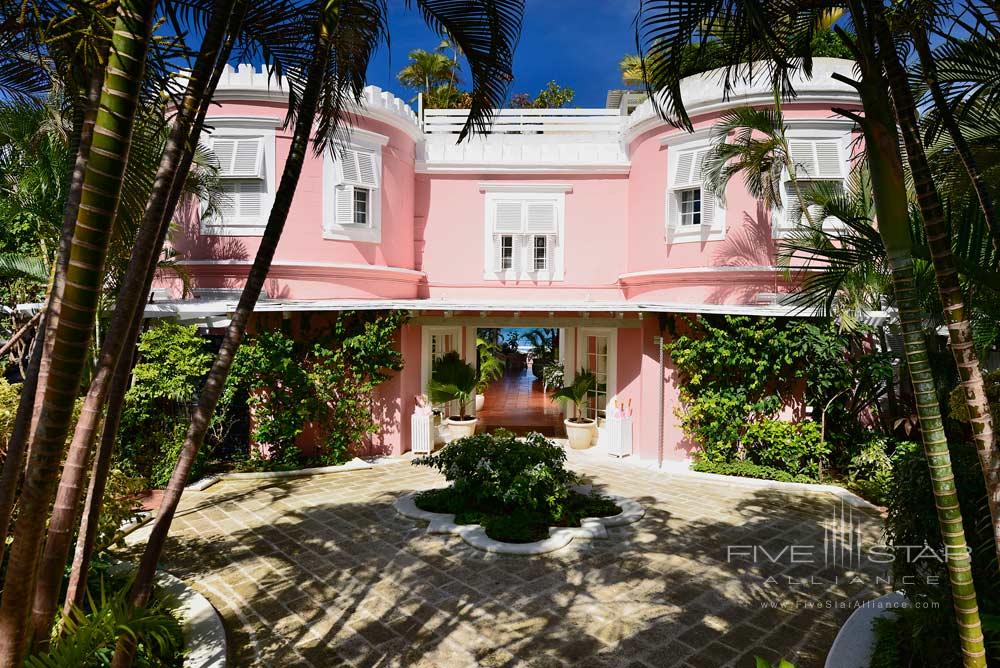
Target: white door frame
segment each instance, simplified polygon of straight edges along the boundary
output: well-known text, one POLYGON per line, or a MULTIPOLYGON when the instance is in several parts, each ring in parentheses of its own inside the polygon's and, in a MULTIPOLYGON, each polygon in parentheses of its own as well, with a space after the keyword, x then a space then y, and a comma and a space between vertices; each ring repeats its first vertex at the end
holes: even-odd
POLYGON ((606 336, 608 340, 607 381, 606 395, 607 399, 606 408, 612 406, 616 397, 617 387, 617 328, 589 327, 582 327, 577 329, 576 354, 576 362, 575 369, 583 368, 586 354, 585 345, 587 336, 606 336))
POLYGON ((421 392, 426 393, 428 383, 430 379, 432 367, 431 352, 431 336, 437 334, 445 335, 449 334, 453 335, 455 344, 454 349, 463 355, 462 336, 462 327, 458 326, 422 326, 421 331, 422 340, 421 349, 421 392))

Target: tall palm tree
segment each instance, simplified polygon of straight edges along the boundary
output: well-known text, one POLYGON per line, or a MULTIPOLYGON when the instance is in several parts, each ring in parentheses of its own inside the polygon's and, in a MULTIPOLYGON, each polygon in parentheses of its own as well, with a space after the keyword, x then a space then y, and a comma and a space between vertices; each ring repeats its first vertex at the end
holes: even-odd
POLYGON ((723 25, 726 32, 725 49, 729 60, 723 75, 723 91, 730 91, 738 77, 763 69, 783 97, 794 94, 791 76, 798 68, 811 75, 812 59, 806 46, 811 42, 818 19, 829 10, 846 4, 855 33, 853 37, 838 27, 838 35, 855 56, 858 79, 834 75, 857 91, 864 109, 863 116, 843 107, 833 110, 857 122, 864 136, 875 200, 879 234, 886 249, 901 324, 908 367, 917 402, 922 437, 935 497, 938 523, 949 554, 948 568, 964 663, 969 668, 985 667, 985 647, 965 534, 955 486, 950 456, 922 325, 923 316, 916 287, 909 232, 905 179, 895 115, 890 103, 875 31, 881 4, 859 0, 842 3, 768 3, 757 0, 734 0, 695 2, 651 0, 642 5, 637 23, 637 40, 644 50, 647 89, 661 115, 690 130, 691 126, 680 92, 679 62, 685 45, 723 25))
POLYGON ((628 87, 641 86, 643 82, 642 61, 636 54, 626 54, 619 62, 619 68, 623 84, 628 87))
POLYGON ((435 88, 452 83, 456 76, 457 63, 443 53, 437 52, 431 52, 421 49, 414 49, 408 53, 408 64, 397 74, 397 78, 404 86, 416 90, 421 90, 425 97, 431 97, 435 88))
MULTIPOLYGON (((215 5, 183 98, 173 122, 134 243, 124 282, 117 295, 115 311, 99 356, 98 364, 82 407, 63 468, 49 525, 33 603, 33 637, 42 643, 47 639, 54 617, 63 574, 78 513, 79 501, 87 464, 112 380, 125 349, 129 360, 137 337, 144 304, 156 270, 172 211, 166 211, 175 188, 179 193, 187 174, 180 173, 180 165, 194 152, 200 127, 195 127, 196 120, 203 117, 215 88, 209 89, 214 73, 228 60, 228 53, 220 53, 237 4, 232 0, 219 0, 215 5)), ((238 30, 245 5, 241 3, 238 30)))
POLYGON ((21 665, 26 649, 29 604, 34 589, 42 535, 55 489, 58 468, 86 358, 85 354, 94 324, 113 219, 118 204, 143 75, 155 3, 151 1, 124 0, 119 4, 105 78, 71 243, 64 290, 57 298, 62 307, 53 337, 43 403, 31 442, 26 473, 20 500, 21 512, 14 536, 0 610, 0 664, 21 665))
MULTIPOLYGON (((361 99, 368 61, 386 32, 384 5, 374 0, 357 0, 334 3, 323 0, 311 9, 316 27, 304 81, 291 81, 297 100, 293 138, 267 224, 240 298, 201 393, 190 426, 152 528, 132 589, 132 602, 138 607, 148 603, 156 567, 191 468, 202 444, 248 322, 261 291, 288 214, 318 112, 319 119, 314 146, 319 153, 328 148, 343 120, 343 112, 349 101, 361 99)), ((431 27, 449 33, 467 56, 473 78, 472 105, 461 139, 474 129, 486 128, 494 108, 503 101, 511 75, 513 51, 520 29, 524 0, 471 0, 457 3, 452 0, 415 0, 415 4, 431 27)), ((112 664, 116 668, 131 666, 133 650, 126 638, 122 638, 112 664)))
POLYGON ((973 439, 979 455, 986 486, 988 503, 994 531, 995 551, 1000 561, 1000 455, 995 446, 992 419, 974 338, 971 318, 960 283, 943 202, 936 185, 922 141, 916 104, 886 16, 876 17, 876 27, 879 51, 891 90, 893 104, 905 147, 905 151, 914 185, 949 334, 950 344, 966 399, 973 439))

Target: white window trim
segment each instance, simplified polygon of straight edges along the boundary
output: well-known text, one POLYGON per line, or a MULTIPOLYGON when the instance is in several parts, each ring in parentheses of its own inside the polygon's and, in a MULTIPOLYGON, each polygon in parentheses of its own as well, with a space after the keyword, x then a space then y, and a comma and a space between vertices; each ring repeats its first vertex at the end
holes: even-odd
POLYGON ((390 142, 387 136, 372 132, 352 128, 339 144, 347 149, 374 153, 378 187, 370 194, 369 209, 370 220, 368 225, 343 224, 336 222, 336 210, 335 193, 339 182, 338 171, 333 150, 324 151, 323 160, 322 191, 322 216, 323 238, 329 240, 338 240, 365 243, 381 243, 382 221, 381 217, 384 188, 384 179, 382 149, 390 142))
MULTIPOLYGON (((704 221, 705 202, 707 197, 714 197, 701 182, 701 199, 702 223, 696 226, 680 226, 680 220, 671 220, 669 202, 681 191, 700 187, 695 183, 673 185, 673 181, 681 155, 694 151, 710 149, 713 145, 712 140, 708 134, 702 133, 687 141, 662 142, 668 147, 666 187, 663 200, 664 214, 664 232, 666 242, 670 244, 699 243, 724 240, 726 235, 726 207, 721 199, 715 198, 715 205, 711 223, 706 225, 704 221)), ((678 215, 681 210, 678 201, 678 215)))
POLYGON ((262 139, 263 149, 263 179, 265 183, 265 192, 261 204, 261 215, 253 224, 225 225, 217 217, 205 217, 203 206, 200 224, 201 234, 221 236, 262 236, 273 204, 276 190, 275 161, 275 139, 276 129, 281 123, 280 119, 268 117, 212 117, 206 119, 205 125, 212 127, 211 131, 206 127, 207 137, 206 145, 211 146, 212 140, 216 139, 256 137, 262 139))
MULTIPOLYGON (((845 119, 794 119, 786 121, 786 137, 790 140, 823 141, 837 140, 842 162, 842 182, 845 189, 851 168, 851 146, 854 139, 852 132, 855 126, 855 122, 845 119)), ((782 211, 771 211, 772 237, 778 239, 787 237, 795 227, 786 223, 787 200, 785 186, 789 179, 788 172, 786 168, 782 174, 780 193, 782 201, 782 211)), ((845 223, 835 218, 829 218, 823 221, 824 230, 835 230, 843 227, 845 223)), ((830 178, 817 178, 803 178, 802 180, 837 180, 830 178)))
POLYGON ((525 282, 551 282, 564 280, 565 270, 565 186, 557 185, 546 187, 539 186, 528 190, 503 187, 492 187, 486 188, 481 184, 480 189, 485 192, 484 203, 484 280, 490 281, 525 282), (557 230, 552 248, 552 257, 548 259, 549 269, 538 271, 533 271, 533 238, 538 235, 527 232, 516 235, 522 243, 515 243, 515 253, 520 253, 521 262, 513 269, 496 271, 495 242, 495 233, 493 229, 494 209, 497 202, 502 200, 554 202, 555 206, 557 230))
POLYGON ((574 379, 577 371, 584 367, 586 352, 586 337, 590 335, 606 336, 608 340, 607 381, 606 395, 607 399, 606 407, 610 407, 617 398, 617 328, 587 328, 577 328, 576 339, 576 363, 573 369, 572 377, 565 381, 568 385, 574 379))

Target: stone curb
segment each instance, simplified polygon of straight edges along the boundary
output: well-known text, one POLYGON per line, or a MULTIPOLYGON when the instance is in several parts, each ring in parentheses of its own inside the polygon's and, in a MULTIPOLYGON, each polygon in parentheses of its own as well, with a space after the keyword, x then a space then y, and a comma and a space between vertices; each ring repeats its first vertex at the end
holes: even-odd
POLYGON ((163 571, 159 571, 156 577, 158 586, 178 601, 177 613, 182 619, 185 645, 184 668, 225 668, 227 664, 227 644, 225 628, 218 613, 207 599, 178 578, 163 571))
POLYGON ((848 505, 878 513, 883 509, 845 488, 835 485, 812 483, 785 482, 765 479, 748 478, 688 470, 663 471, 674 476, 709 480, 722 485, 796 491, 808 491, 832 494, 848 505))
MULTIPOLYGON (((184 639, 184 668, 226 668, 228 651, 225 628, 220 615, 205 597, 175 576, 159 569, 155 577, 155 584, 178 603, 175 611, 181 621, 184 639)), ((127 573, 135 570, 135 565, 125 562, 114 562, 110 568, 111 573, 127 573)))
POLYGON ((892 611, 909 605, 908 599, 901 592, 893 592, 868 602, 855 609, 840 629, 829 651, 824 666, 826 668, 855 668, 869 665, 876 642, 874 623, 876 619, 887 617, 892 611))
POLYGON ((242 480, 275 479, 297 477, 302 477, 350 471, 371 469, 378 466, 398 463, 403 460, 393 457, 383 457, 370 461, 356 457, 343 464, 321 467, 315 467, 285 471, 241 472, 234 472, 220 473, 197 481, 189 485, 184 489, 192 491, 202 491, 223 480, 242 480))
POLYGON ((644 510, 638 502, 620 496, 606 495, 622 508, 622 512, 613 516, 601 518, 582 518, 580 527, 549 527, 549 538, 529 543, 509 543, 495 540, 486 535, 485 529, 479 525, 455 525, 453 514, 434 513, 420 509, 415 502, 417 491, 399 496, 394 503, 395 510, 407 518, 428 522, 426 532, 430 534, 457 534, 469 545, 488 553, 516 555, 537 555, 549 553, 567 546, 574 538, 593 539, 608 539, 607 528, 621 526, 638 521, 644 516, 644 510))

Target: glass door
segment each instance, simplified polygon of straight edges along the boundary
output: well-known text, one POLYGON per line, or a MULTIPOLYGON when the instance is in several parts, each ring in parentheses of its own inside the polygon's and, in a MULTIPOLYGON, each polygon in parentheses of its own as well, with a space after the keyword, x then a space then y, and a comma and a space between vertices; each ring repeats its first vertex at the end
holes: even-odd
POLYGON ((596 385, 589 393, 587 413, 587 417, 597 420, 606 418, 606 412, 608 389, 609 365, 609 338, 606 334, 586 333, 584 337, 583 348, 584 357, 582 366, 586 370, 594 374, 596 378, 596 385))

